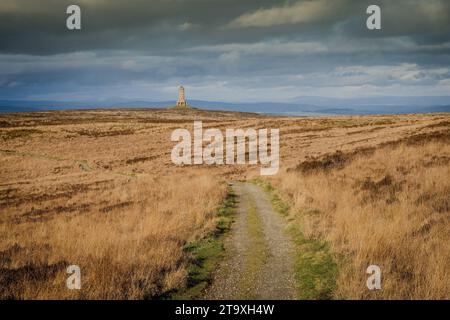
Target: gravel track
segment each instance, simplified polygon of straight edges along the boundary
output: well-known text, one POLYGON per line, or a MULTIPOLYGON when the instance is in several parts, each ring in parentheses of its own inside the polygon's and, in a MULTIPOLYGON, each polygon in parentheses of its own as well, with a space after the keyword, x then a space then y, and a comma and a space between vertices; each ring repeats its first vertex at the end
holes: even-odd
POLYGON ((226 257, 219 267, 204 297, 206 299, 296 299, 295 278, 293 268, 293 260, 294 246, 288 235, 284 232, 285 224, 283 219, 273 208, 267 195, 260 187, 250 183, 238 182, 232 185, 238 200, 235 222, 233 224, 231 233, 225 241, 226 257), (250 214, 257 214, 259 233, 262 239, 253 239, 255 232, 249 232, 253 226, 248 224, 255 219, 250 219, 250 214), (261 255, 261 242, 264 247, 264 259, 251 259, 256 255, 261 255), (254 245, 256 240, 259 245, 254 245))

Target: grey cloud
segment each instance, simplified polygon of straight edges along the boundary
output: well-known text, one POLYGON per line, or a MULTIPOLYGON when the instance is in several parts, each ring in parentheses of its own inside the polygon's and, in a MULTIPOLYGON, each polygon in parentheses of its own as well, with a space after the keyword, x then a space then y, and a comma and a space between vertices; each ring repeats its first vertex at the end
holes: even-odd
POLYGON ((206 40, 213 42, 218 38, 231 37, 230 33, 220 31, 221 26, 242 12, 251 9, 256 3, 263 4, 271 0, 254 1, 226 0, 205 1, 199 0, 186 0, 182 1, 174 0, 131 0, 127 1, 117 0, 102 1, 98 0, 89 1, 55 0, 2 0, 0 7, 0 51, 5 52, 17 53, 50 54, 80 50, 115 49, 131 48, 153 50, 157 51, 169 48, 183 47, 192 43, 199 43, 206 40), (77 32, 70 32, 65 28, 66 9, 69 4, 79 4, 82 10, 82 30, 77 32), (198 28, 186 28, 186 26, 198 26, 198 28))
POLYGON ((106 98, 111 94, 153 100, 171 97, 178 84, 184 83, 193 95, 206 99, 214 92, 217 99, 285 99, 305 93, 330 96, 335 95, 367 95, 381 93, 392 94, 396 91, 407 93, 445 93, 449 88, 450 76, 446 68, 450 63, 450 1, 438 0, 377 0, 382 8, 383 30, 374 32, 365 29, 366 7, 374 1, 364 0, 303 0, 283 2, 272 0, 128 0, 1 0, 0 5, 0 97, 67 98, 93 96, 106 98), (76 3, 82 7, 83 31, 71 32, 65 28, 66 6, 76 3))
POLYGON ((259 27, 269 27, 290 24, 302 24, 319 22, 331 20, 335 20, 343 16, 344 11, 348 14, 354 11, 354 7, 347 5, 352 1, 346 0, 318 0, 314 1, 299 1, 292 3, 287 3, 267 8, 260 8, 255 11, 243 14, 230 22, 229 27, 234 28, 259 27))
MULTIPOLYGON (((195 0, 131 0, 127 1, 117 0, 2 0, 0 7, 0 52, 18 53, 51 54, 66 52, 105 49, 122 49, 131 48, 156 52, 168 51, 192 46, 220 44, 232 42, 244 43, 263 41, 279 37, 291 39, 300 38, 304 41, 310 41, 314 38, 339 34, 347 38, 352 36, 372 38, 374 34, 367 31, 365 27, 365 9, 373 1, 363 0, 310 0, 294 1, 281 5, 279 1, 267 0, 215 0, 211 1, 195 0), (65 27, 65 10, 68 4, 78 3, 82 9, 83 30, 76 32, 69 32, 65 27)), ((443 0, 399 0, 395 1, 379 0, 383 13, 383 32, 376 33, 378 37, 384 37, 404 35, 418 37, 432 33, 438 43, 440 36, 449 40, 450 16, 450 2, 443 0)))

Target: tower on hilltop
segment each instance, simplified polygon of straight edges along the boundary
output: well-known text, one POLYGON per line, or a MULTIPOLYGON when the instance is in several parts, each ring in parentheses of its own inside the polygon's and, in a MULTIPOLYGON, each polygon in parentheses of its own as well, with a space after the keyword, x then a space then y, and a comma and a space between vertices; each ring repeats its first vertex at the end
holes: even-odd
POLYGON ((178 106, 176 107, 187 107, 187 103, 185 97, 185 90, 183 86, 180 86, 179 89, 179 97, 176 105, 178 106))

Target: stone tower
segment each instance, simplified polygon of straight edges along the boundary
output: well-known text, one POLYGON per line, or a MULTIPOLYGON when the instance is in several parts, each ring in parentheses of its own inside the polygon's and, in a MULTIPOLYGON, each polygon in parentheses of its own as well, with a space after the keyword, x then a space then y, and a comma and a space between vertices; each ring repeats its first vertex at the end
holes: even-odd
POLYGON ((187 104, 185 98, 185 90, 183 86, 180 86, 179 89, 179 97, 177 103, 177 107, 187 107, 187 104))

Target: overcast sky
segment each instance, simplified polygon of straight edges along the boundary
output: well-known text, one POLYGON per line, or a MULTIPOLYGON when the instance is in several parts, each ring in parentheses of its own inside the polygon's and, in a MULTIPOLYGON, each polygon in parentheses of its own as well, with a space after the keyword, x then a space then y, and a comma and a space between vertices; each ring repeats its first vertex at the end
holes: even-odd
POLYGON ((97 100, 114 99, 158 101, 176 99, 179 84, 186 86, 188 99, 240 102, 249 101, 289 101, 302 96, 349 97, 384 96, 450 95, 450 0, 293 0, 289 1, 267 0, 0 0, 0 99, 63 100, 97 100), (369 4, 379 4, 382 9, 382 31, 369 31, 366 27, 366 10, 369 4), (71 4, 78 4, 82 10, 82 31, 69 31, 66 27, 66 7, 71 4))

